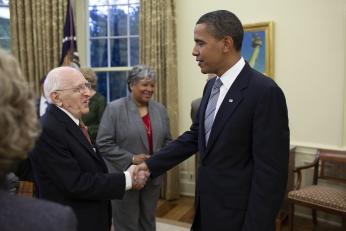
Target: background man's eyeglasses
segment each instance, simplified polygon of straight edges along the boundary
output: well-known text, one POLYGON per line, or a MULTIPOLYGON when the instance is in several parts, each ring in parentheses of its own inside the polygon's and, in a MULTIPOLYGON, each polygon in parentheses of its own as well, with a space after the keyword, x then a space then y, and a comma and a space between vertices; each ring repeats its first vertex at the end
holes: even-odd
POLYGON ((56 91, 60 91, 71 90, 74 92, 76 92, 83 93, 87 91, 85 90, 91 90, 91 83, 87 82, 83 84, 78 86, 78 87, 71 88, 61 89, 56 90, 56 91))

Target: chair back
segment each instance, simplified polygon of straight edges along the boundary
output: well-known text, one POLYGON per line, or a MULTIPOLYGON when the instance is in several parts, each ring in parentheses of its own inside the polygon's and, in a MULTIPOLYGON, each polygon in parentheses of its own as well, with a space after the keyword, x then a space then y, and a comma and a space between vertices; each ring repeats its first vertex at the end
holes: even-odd
POLYGON ((321 150, 318 150, 319 160, 319 165, 317 165, 317 170, 315 167, 314 178, 314 184, 317 184, 317 180, 321 179, 328 180, 328 182, 332 181, 340 183, 345 183, 346 185, 346 151, 336 151, 323 149, 319 149, 321 150))

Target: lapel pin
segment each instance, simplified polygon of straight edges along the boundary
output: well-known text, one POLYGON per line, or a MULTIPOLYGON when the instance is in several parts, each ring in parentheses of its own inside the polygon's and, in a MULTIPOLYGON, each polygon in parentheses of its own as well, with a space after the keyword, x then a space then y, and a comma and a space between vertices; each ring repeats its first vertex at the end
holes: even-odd
POLYGON ((232 103, 233 101, 233 99, 229 99, 228 102, 232 103))

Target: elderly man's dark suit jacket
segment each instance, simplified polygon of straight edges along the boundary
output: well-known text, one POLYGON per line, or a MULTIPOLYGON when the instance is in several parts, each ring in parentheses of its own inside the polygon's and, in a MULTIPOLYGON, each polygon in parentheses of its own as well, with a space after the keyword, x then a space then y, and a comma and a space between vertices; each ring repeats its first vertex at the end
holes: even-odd
POLYGON ((171 143, 146 162, 153 176, 160 175, 166 170, 186 159, 195 152, 199 151, 200 156, 199 160, 198 177, 196 196, 197 205, 192 230, 215 231, 231 230, 236 231, 274 231, 274 221, 283 199, 287 180, 289 145, 289 133, 287 111, 284 94, 274 81, 252 69, 246 64, 227 93, 221 105, 214 121, 209 140, 206 146, 204 132, 204 116, 208 101, 215 78, 209 81, 206 85, 197 118, 189 130, 183 134, 175 141, 171 143))
POLYGON ((117 173, 107 174, 107 169, 101 157, 95 152, 77 124, 65 113, 54 105, 50 105, 46 113, 41 119, 42 133, 35 146, 30 156, 33 167, 34 179, 38 188, 38 197, 57 202, 71 207, 76 215, 78 222, 78 230, 83 231, 109 231, 111 215, 110 199, 121 199, 125 190, 125 177, 123 173, 117 173))

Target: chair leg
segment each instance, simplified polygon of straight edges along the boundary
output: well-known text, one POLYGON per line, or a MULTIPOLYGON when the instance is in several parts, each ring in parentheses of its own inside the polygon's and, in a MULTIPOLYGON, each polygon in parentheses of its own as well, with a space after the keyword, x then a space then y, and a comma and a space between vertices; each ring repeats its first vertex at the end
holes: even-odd
POLYGON ((295 208, 294 207, 294 203, 290 203, 289 206, 289 231, 293 231, 294 217, 294 212, 295 208))
POLYGON ((342 219, 342 226, 343 230, 346 230, 346 216, 343 216, 342 219))
POLYGON ((315 209, 312 209, 312 213, 313 223, 315 225, 317 225, 317 213, 315 209))

